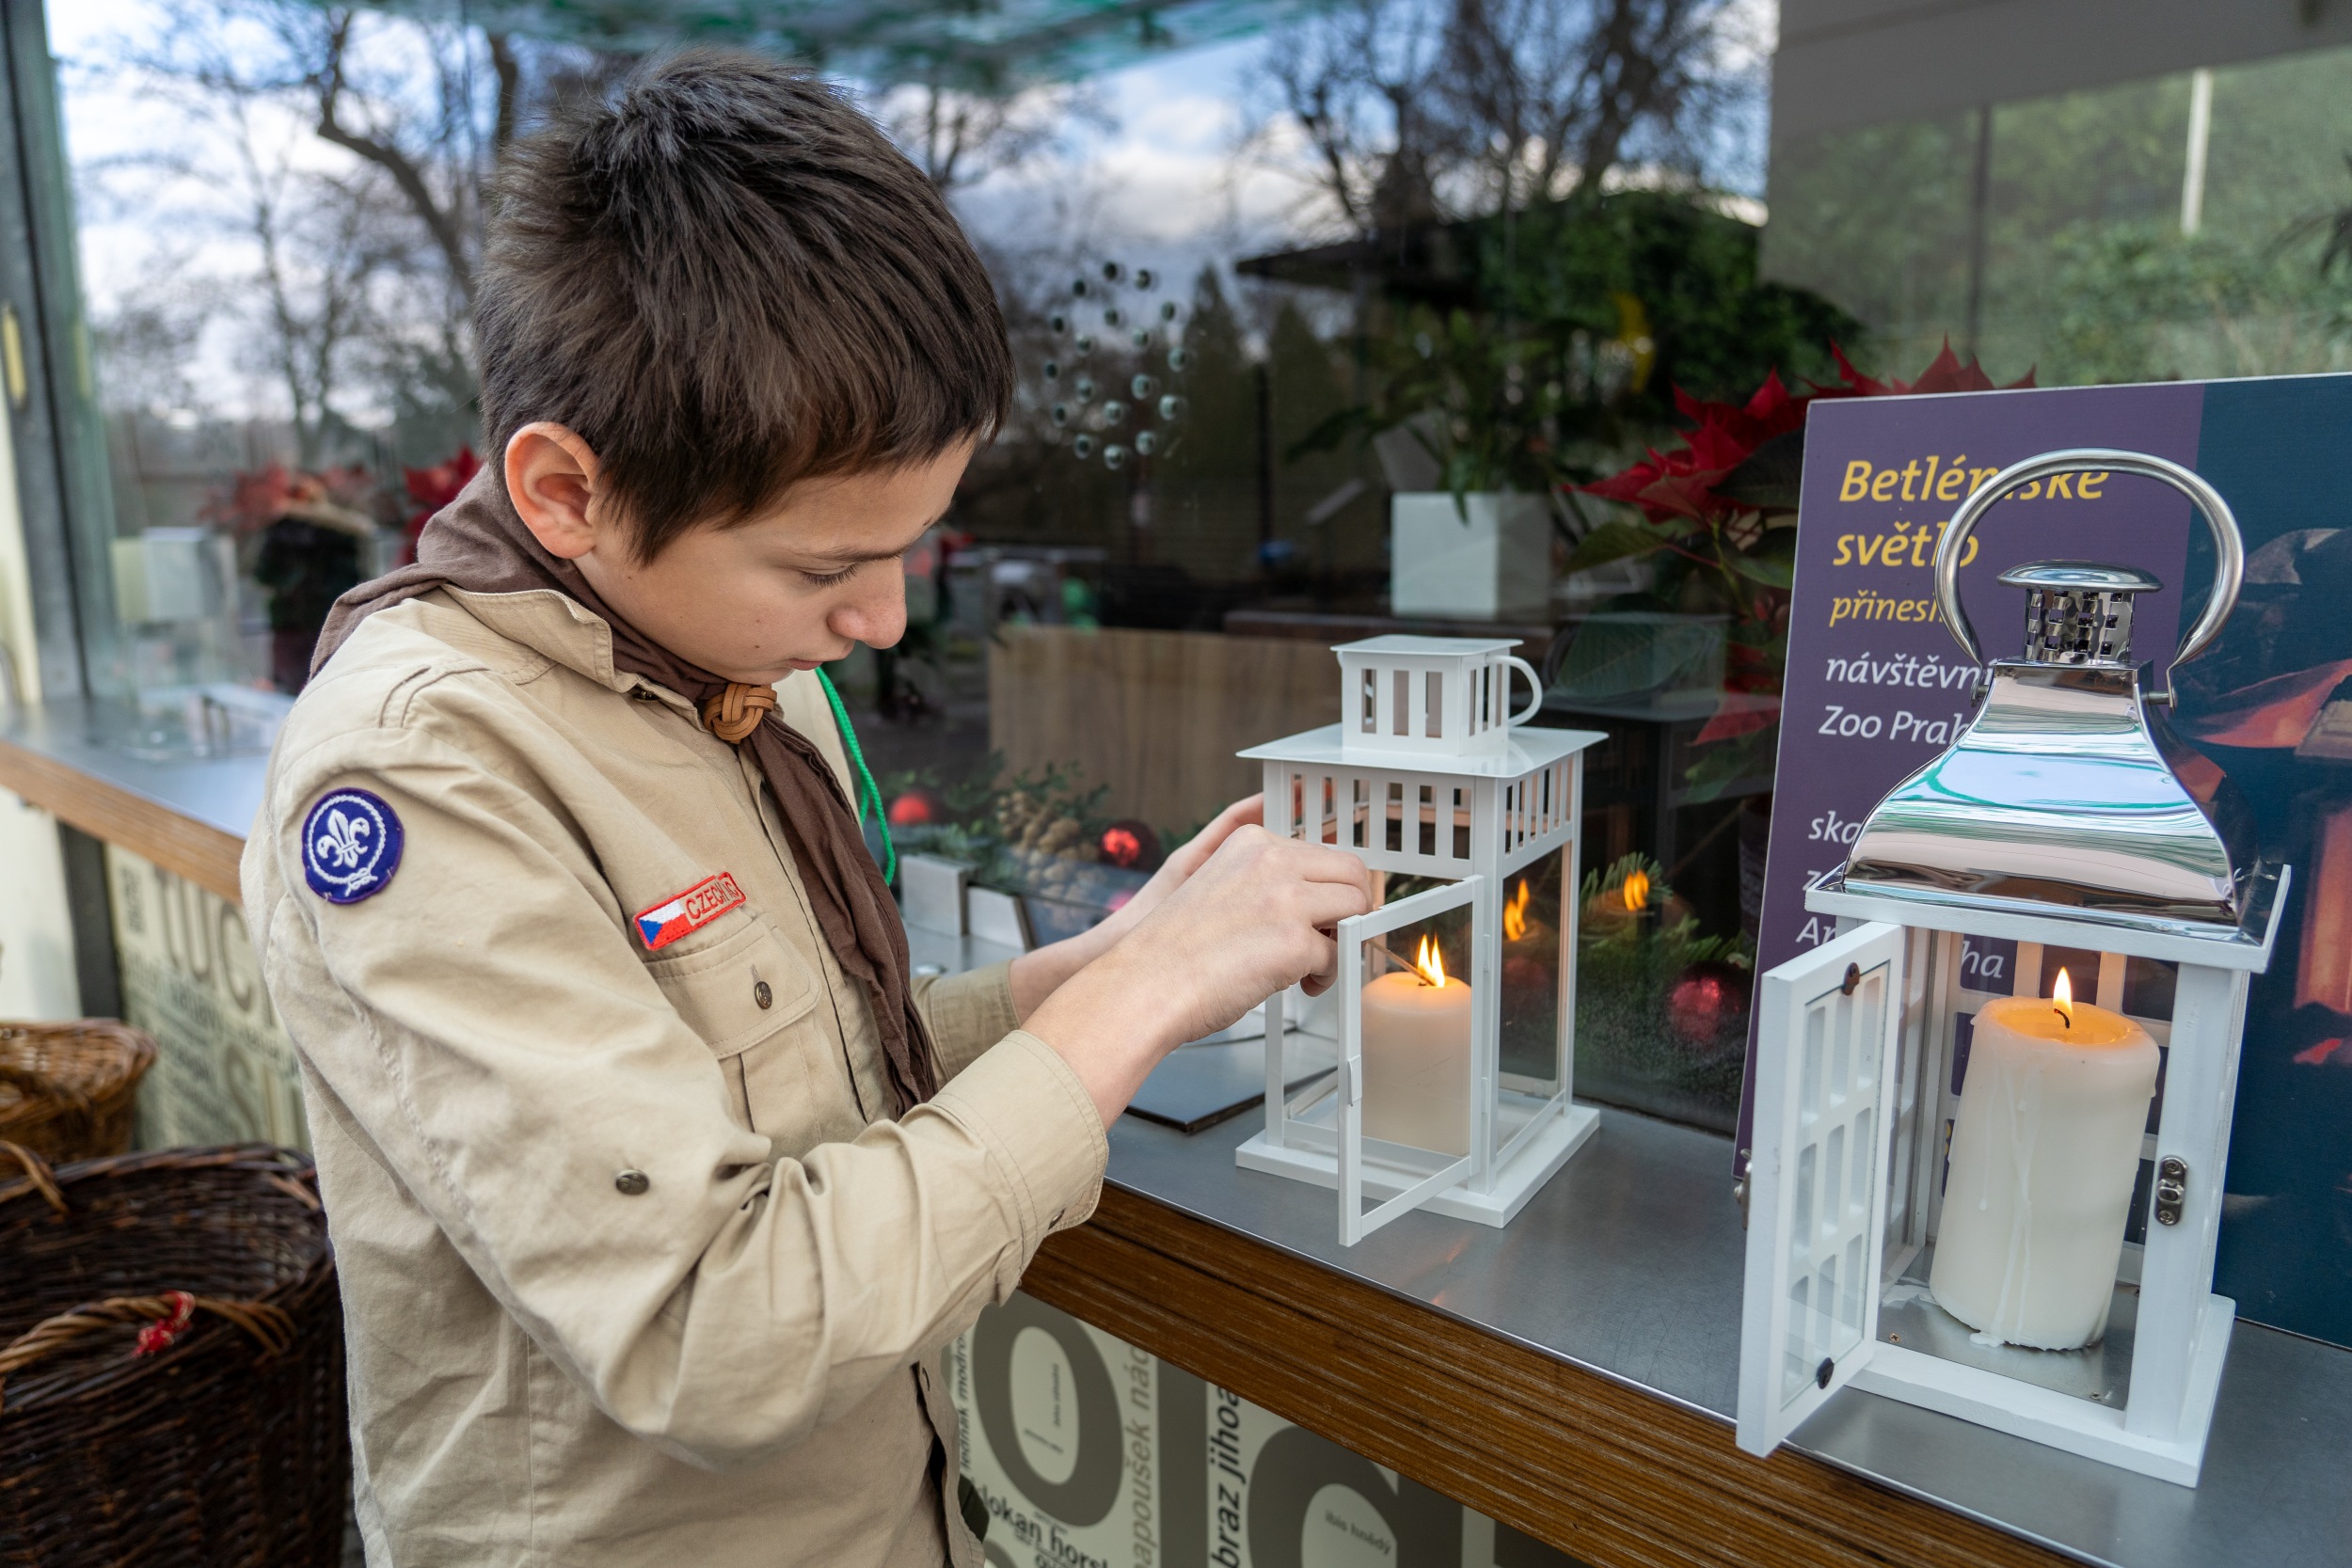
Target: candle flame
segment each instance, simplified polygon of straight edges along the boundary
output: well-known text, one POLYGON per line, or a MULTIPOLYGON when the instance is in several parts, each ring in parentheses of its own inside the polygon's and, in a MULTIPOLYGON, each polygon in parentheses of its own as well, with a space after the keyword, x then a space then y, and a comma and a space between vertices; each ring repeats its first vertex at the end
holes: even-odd
POLYGON ((1528 880, 1523 877, 1518 883, 1513 898, 1504 907, 1502 912, 1502 930, 1506 941, 1517 942, 1525 938, 1528 927, 1525 912, 1532 893, 1528 880))
POLYGON ((1424 984, 1438 988, 1444 988, 1448 983, 1442 964, 1441 952, 1433 945, 1427 936, 1422 936, 1414 964, 1424 984))
POLYGON ((2074 1005, 2070 979, 2067 971, 2061 966, 2054 986, 2053 999, 2055 1010, 2058 1012, 2068 1027, 2072 1028, 2074 1005))
POLYGON ((1650 887, 1650 880, 1645 872, 1636 869, 1629 873, 1621 887, 1621 898, 1624 908, 1629 911, 1640 911, 1646 907, 1650 887))

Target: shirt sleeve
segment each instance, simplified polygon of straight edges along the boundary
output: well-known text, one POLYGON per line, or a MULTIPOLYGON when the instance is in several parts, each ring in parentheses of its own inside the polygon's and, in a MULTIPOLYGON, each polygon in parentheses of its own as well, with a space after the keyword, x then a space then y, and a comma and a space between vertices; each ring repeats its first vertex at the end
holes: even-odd
POLYGON ((1020 1028, 1020 1022, 1010 993, 1009 961, 957 974, 916 977, 914 988, 916 1004, 928 1022, 939 1058, 943 1082, 954 1079, 989 1049, 1020 1028))
MULTIPOLYGON (((767 1138, 734 1124, 716 1059, 663 996, 630 947, 623 913, 559 807, 430 733, 389 727, 339 736, 279 767, 249 854, 272 854, 276 903, 254 917, 273 999, 318 1081, 510 1313, 625 1428, 691 1464, 744 1463, 799 1441, 1008 1297, 1042 1238, 1091 1212, 1106 1154, 1104 1129, 1082 1085, 1055 1051, 1017 1030, 973 1055, 932 1102, 797 1159, 771 1159, 767 1138), (364 900, 340 906, 304 891, 301 814, 324 791, 347 784, 381 796, 405 830, 402 858, 389 882, 364 900)), ((977 980, 933 998, 961 1043, 979 1038, 1010 1009, 977 980)))

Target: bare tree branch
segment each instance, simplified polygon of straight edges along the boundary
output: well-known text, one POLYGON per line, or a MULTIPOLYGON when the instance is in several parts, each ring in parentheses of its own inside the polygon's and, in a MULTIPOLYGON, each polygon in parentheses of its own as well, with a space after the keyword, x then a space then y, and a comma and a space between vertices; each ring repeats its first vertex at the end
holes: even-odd
POLYGON ((1418 0, 1354 0, 1277 40, 1266 68, 1282 107, 1308 136, 1323 194, 1348 229, 1362 235, 1438 216, 1438 171, 1454 160, 1445 127, 1428 116, 1443 55, 1443 39, 1418 0))
POLYGON ((502 33, 487 34, 488 47, 498 85, 491 146, 493 166, 502 161, 516 133, 523 88, 521 64, 509 36, 502 33))
POLYGON ((1093 93, 1082 87, 1063 85, 1004 94, 989 94, 947 87, 936 81, 902 87, 882 95, 876 106, 884 128, 943 194, 973 185, 1044 153, 1081 127, 1108 128, 1113 122, 1093 93))
POLYGON ((439 248, 455 289, 469 301, 473 293, 470 224, 455 201, 444 201, 432 188, 423 166, 389 135, 351 129, 341 119, 346 88, 346 64, 355 11, 331 12, 325 37, 325 55, 312 72, 318 102, 317 135, 384 170, 439 248))
POLYGON ((1714 115, 1751 85, 1725 73, 1721 40, 1732 0, 1350 0, 1281 36, 1266 71, 1279 107, 1306 135, 1317 194, 1348 229, 1362 235, 1444 217, 1510 210, 1597 184, 1633 151, 1654 162, 1695 168, 1714 115))

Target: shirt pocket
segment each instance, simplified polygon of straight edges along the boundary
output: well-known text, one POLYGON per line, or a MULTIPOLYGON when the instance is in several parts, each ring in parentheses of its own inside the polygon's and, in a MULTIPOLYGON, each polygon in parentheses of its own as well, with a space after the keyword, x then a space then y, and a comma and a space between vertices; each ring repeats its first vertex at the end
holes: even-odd
POLYGON ((765 920, 755 916, 720 941, 687 955, 649 959, 645 967, 684 1022, 701 1037, 719 1064, 733 1115, 739 1125, 772 1136, 807 1084, 809 1052, 821 1050, 821 1028, 814 1015, 819 994, 818 979, 765 920))

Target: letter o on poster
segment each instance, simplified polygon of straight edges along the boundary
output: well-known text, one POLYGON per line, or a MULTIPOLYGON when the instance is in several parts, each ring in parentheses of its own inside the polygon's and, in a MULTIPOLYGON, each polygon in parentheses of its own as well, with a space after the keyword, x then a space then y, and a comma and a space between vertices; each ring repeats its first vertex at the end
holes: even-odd
POLYGON ((1125 1452, 1115 1385, 1092 1340, 1078 1323, 1017 1292, 994 1310, 981 1315, 973 1338, 973 1397, 989 1447, 1007 1477, 1035 1507, 1072 1527, 1089 1527, 1106 1518, 1119 1498, 1125 1452), (1011 1389, 1014 1345, 1023 1332, 1031 1328, 1047 1335, 1058 1345, 1071 1370, 1076 1414, 1075 1464, 1066 1481, 1050 1481, 1028 1462, 1014 1411, 1011 1389))
POLYGON ((1328 1485, 1345 1488, 1363 1499, 1386 1523, 1395 1543, 1398 1568, 1461 1561, 1462 1506, 1404 1477, 1393 1487, 1372 1463, 1302 1428, 1290 1427, 1268 1438, 1252 1465, 1248 1518, 1248 1546, 1251 1568, 1303 1568, 1303 1538, 1316 1495, 1328 1485))

